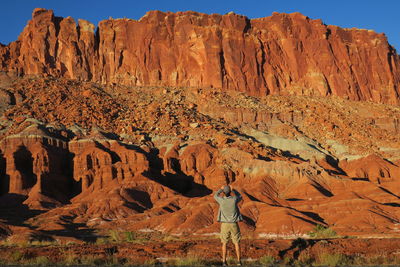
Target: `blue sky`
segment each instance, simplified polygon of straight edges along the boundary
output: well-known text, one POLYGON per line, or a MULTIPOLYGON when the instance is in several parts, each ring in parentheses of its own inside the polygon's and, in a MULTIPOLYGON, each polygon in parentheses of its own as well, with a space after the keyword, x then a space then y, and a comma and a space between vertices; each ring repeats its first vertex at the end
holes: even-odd
POLYGON ((98 0, 94 1, 90 0, 2 0, 0 15, 0 43, 7 44, 16 39, 31 16, 32 11, 36 6, 54 10, 56 16, 66 17, 70 16, 76 19, 80 18, 88 20, 96 25, 99 21, 110 17, 117 18, 125 17, 139 20, 148 10, 177 11, 195 10, 199 12, 224 14, 231 11, 252 18, 270 16, 274 11, 287 13, 300 12, 313 19, 321 18, 324 23, 349 28, 353 27, 373 30, 377 32, 386 34, 391 44, 399 51, 400 47, 400 0, 329 0, 325 1, 321 0, 232 0, 228 1, 222 0, 138 0, 98 0))

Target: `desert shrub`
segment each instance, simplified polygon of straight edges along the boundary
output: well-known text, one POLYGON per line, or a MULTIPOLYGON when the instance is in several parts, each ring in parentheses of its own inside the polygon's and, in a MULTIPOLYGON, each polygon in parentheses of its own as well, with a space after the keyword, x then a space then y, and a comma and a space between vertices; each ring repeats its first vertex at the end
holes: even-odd
POLYGON ((101 265, 119 265, 123 264, 127 262, 126 259, 119 259, 118 257, 114 256, 109 256, 104 259, 104 263, 101 265))
POLYGON ((115 230, 110 230, 109 233, 109 237, 112 242, 120 242, 121 240, 119 231, 115 230))
POLYGON ((369 255, 357 254, 352 256, 351 259, 351 263, 356 266, 361 266, 370 265, 374 266, 389 265, 400 266, 400 257, 399 257, 395 255, 388 255, 388 254, 384 252, 382 253, 373 255, 369 255))
POLYGON ((351 264, 351 260, 350 257, 347 256, 342 254, 334 254, 324 253, 319 256, 318 263, 322 265, 329 266, 340 266, 347 265, 351 264))
POLYGON ((29 261, 34 265, 39 266, 47 266, 51 264, 51 262, 48 257, 44 256, 39 256, 35 258, 33 258, 29 261))
POLYGON ((287 265, 293 265, 294 260, 292 259, 294 258, 288 257, 284 257, 283 260, 283 265, 289 266, 287 265))
POLYGON ((368 264, 372 263, 370 260, 370 259, 363 255, 354 255, 352 258, 352 264, 357 266, 361 266, 370 265, 368 264))
POLYGON ((148 240, 147 239, 143 237, 142 237, 135 232, 127 231, 110 230, 107 236, 105 237, 100 237, 96 239, 96 243, 99 244, 122 243, 121 242, 139 243, 143 243, 148 240))
POLYGON ((392 264, 398 266, 400 265, 400 257, 396 256, 391 257, 389 258, 390 262, 390 264, 392 264))
POLYGON ((207 265, 205 261, 196 256, 188 256, 184 258, 179 258, 174 261, 173 264, 176 266, 203 266, 207 265))
POLYGON ((18 250, 14 251, 13 251, 9 257, 9 260, 13 263, 18 263, 25 259, 26 257, 26 255, 25 254, 18 250))
POLYGON ((178 240, 180 239, 175 236, 171 235, 165 235, 164 237, 163 235, 162 241, 167 242, 169 242, 178 240))
POLYGON ((315 262, 315 258, 308 253, 309 252, 305 252, 300 254, 295 263, 295 265, 306 266, 310 266, 315 262))
POLYGON ((5 246, 13 246, 14 244, 8 240, 6 239, 4 239, 0 241, 0 245, 5 246))
POLYGON ((277 261, 275 257, 270 255, 266 255, 262 256, 259 260, 259 263, 262 265, 272 265, 276 263, 277 261))
POLYGON ((121 259, 121 262, 118 257, 112 256, 106 256, 106 257, 98 255, 86 255, 80 259, 79 263, 83 265, 89 265, 104 266, 109 265, 107 266, 114 265, 120 265, 124 263, 121 259))
POLYGON ((86 255, 80 258, 80 264, 87 265, 105 265, 106 261, 103 257, 96 255, 86 255))
POLYGON ((30 247, 31 243, 28 241, 19 241, 21 242, 17 242, 13 244, 21 248, 25 248, 30 247))
POLYGON ((382 255, 373 255, 365 258, 365 262, 370 265, 386 265, 393 264, 398 265, 398 262, 399 264, 398 258, 384 254, 380 254, 382 255))
POLYGON ((68 252, 64 254, 64 257, 63 264, 68 265, 75 265, 79 263, 79 259, 77 255, 71 252, 68 252))
POLYGON ((332 229, 328 227, 323 226, 323 225, 318 224, 314 227, 313 231, 309 232, 309 236, 315 238, 331 238, 337 236, 337 233, 332 229))
POLYGON ((130 231, 126 231, 125 234, 125 240, 128 242, 134 242, 136 239, 136 235, 135 233, 130 231))
POLYGON ((230 266, 232 265, 236 265, 237 263, 237 259, 233 257, 229 257, 229 255, 226 260, 228 265, 230 266))
POLYGON ((36 240, 29 242, 28 246, 29 245, 31 247, 38 246, 36 247, 47 246, 53 246, 58 245, 58 242, 53 240, 36 240))
POLYGON ((110 244, 111 242, 109 237, 100 237, 96 239, 96 244, 99 245, 110 244))
MULTIPOLYGON (((154 259, 150 259, 146 260, 143 264, 145 266, 152 266, 160 264, 160 262, 158 260, 154 259)), ((131 261, 129 261, 129 263, 134 263, 131 261)), ((135 265, 137 265, 136 261, 135 263, 134 261, 135 265)))

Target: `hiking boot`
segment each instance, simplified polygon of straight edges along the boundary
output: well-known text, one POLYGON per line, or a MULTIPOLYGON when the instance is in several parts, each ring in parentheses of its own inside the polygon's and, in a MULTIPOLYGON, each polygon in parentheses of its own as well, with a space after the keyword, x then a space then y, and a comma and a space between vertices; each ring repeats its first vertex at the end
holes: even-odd
POLYGON ((240 261, 238 261, 237 266, 242 266, 242 262, 240 261))
POLYGON ((227 262, 222 262, 222 266, 227 266, 227 262))

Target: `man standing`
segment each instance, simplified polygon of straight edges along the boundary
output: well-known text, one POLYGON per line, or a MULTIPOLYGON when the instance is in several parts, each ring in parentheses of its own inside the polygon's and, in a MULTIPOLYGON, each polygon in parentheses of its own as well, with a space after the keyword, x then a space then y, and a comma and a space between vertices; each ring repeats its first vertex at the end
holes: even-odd
POLYGON ((243 220, 238 207, 238 203, 243 199, 239 192, 234 189, 230 186, 226 185, 221 187, 214 195, 215 200, 218 202, 219 206, 217 221, 221 223, 221 231, 222 253, 222 261, 224 266, 226 266, 226 247, 230 237, 235 246, 236 254, 238 262, 238 265, 241 265, 241 261, 240 252, 239 242, 241 238, 241 235, 239 227, 238 222, 243 220), (222 197, 218 195, 223 192, 224 196, 222 197), (233 191, 234 195, 231 195, 233 191))

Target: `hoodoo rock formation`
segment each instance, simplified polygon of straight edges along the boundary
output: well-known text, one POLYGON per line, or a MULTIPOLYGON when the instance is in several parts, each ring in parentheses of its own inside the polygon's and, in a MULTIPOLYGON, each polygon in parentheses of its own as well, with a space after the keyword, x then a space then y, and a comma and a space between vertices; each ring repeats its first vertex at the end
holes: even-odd
POLYGON ((100 22, 97 29, 94 25, 84 20, 78 20, 78 26, 72 17, 64 18, 54 16, 52 10, 34 9, 31 20, 16 41, 0 48, 0 70, 23 74, 46 74, 59 77, 110 84, 120 84, 138 86, 150 86, 210 87, 241 91, 255 96, 276 95, 300 95, 323 96, 333 95, 354 100, 364 100, 382 103, 399 104, 400 60, 394 48, 389 45, 385 35, 366 30, 348 29, 323 24, 320 20, 313 20, 299 13, 287 14, 274 13, 271 17, 252 19, 232 13, 224 15, 210 15, 194 12, 165 13, 157 11, 150 11, 138 21, 130 19, 109 19, 100 22))
POLYGON ((209 15, 193 12, 174 13, 150 12, 138 21, 126 19, 100 21, 98 28, 84 20, 55 17, 51 10, 35 9, 31 20, 16 41, 0 49, 0 238, 20 239, 42 235, 58 239, 93 240, 111 228, 155 234, 212 235, 219 231, 215 219, 217 207, 211 193, 225 184, 231 184, 243 193, 244 201, 241 206, 244 218, 242 225, 244 235, 256 238, 304 236, 317 225, 329 226, 342 235, 371 236, 398 236, 400 219, 400 113, 399 104, 400 64, 399 57, 383 35, 369 31, 328 26, 299 14, 274 14, 270 17, 252 20, 235 14, 209 15))

